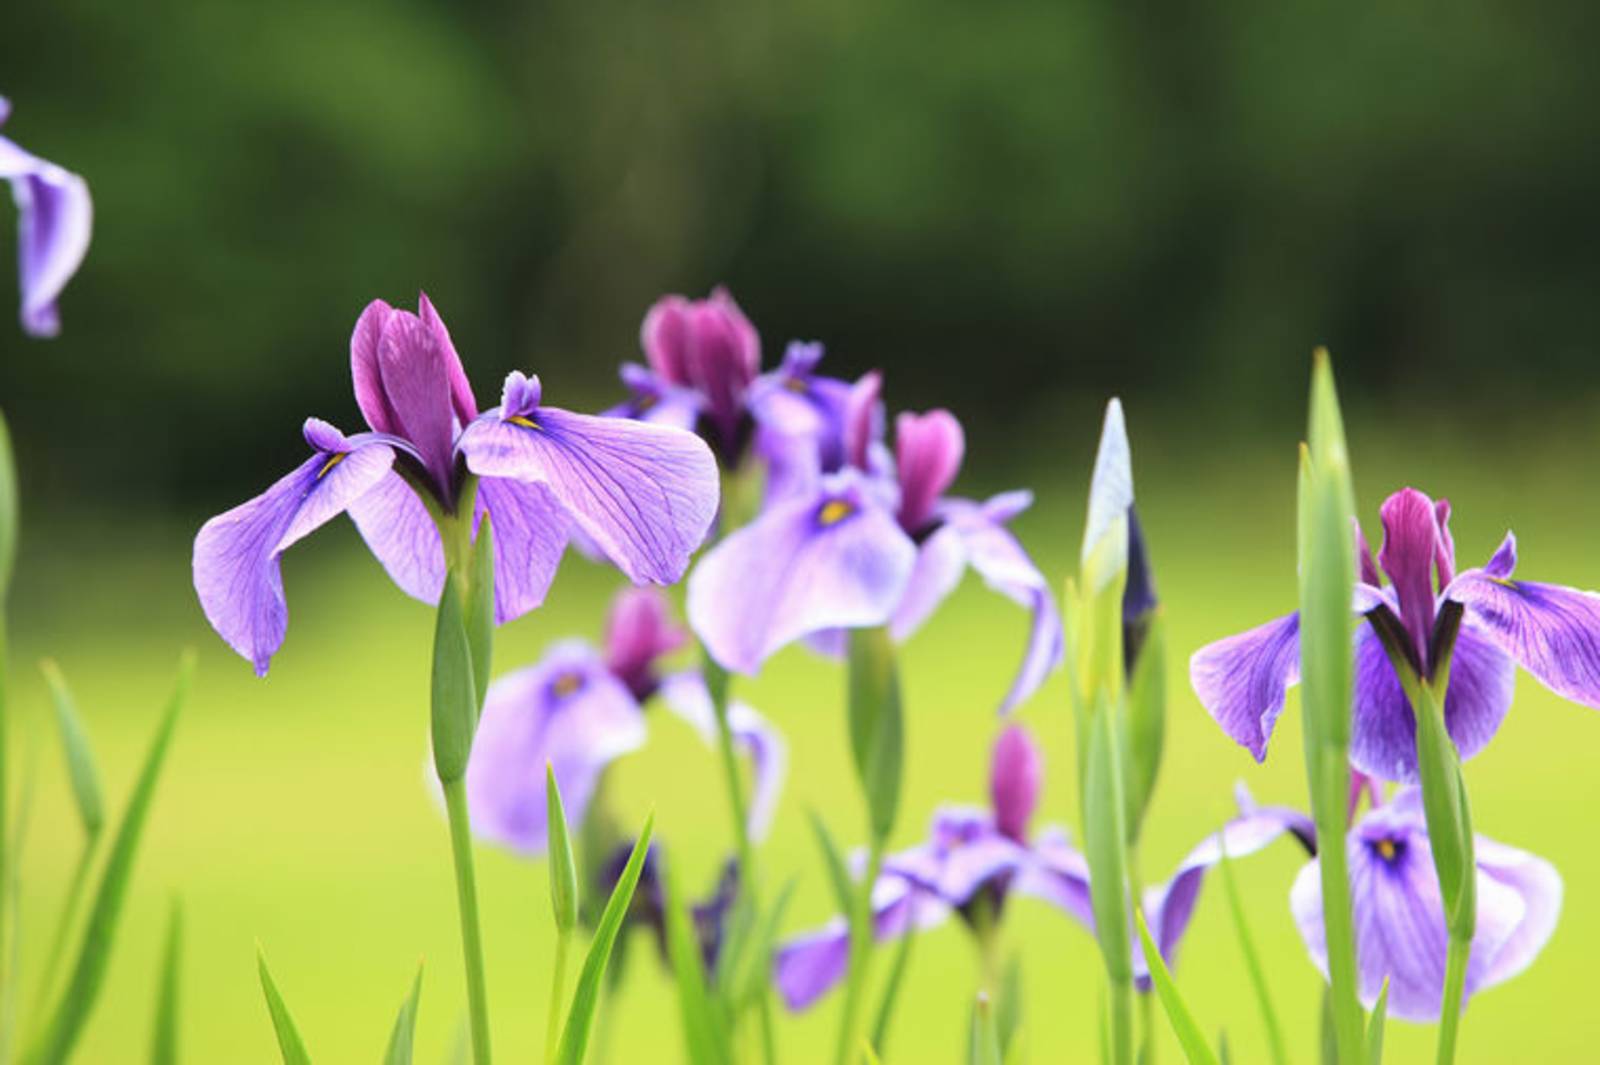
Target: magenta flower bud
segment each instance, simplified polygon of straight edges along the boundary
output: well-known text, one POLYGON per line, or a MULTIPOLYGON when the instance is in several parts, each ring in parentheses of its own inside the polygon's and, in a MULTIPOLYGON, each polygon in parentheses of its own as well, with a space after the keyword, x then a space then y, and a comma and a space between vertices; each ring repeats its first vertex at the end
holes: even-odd
POLYGON ((964 454, 964 433, 958 420, 948 410, 936 409, 920 415, 909 412, 900 414, 896 420, 896 453, 901 493, 899 522, 909 532, 916 532, 929 522, 941 497, 954 481, 964 454))
POLYGON ((666 382, 696 390, 705 397, 709 414, 726 440, 733 437, 743 413, 745 394, 760 369, 760 342, 758 333, 726 290, 718 287, 707 300, 689 300, 676 294, 661 298, 647 313, 641 329, 641 344, 650 366, 666 382))
POLYGON ((607 668, 626 685, 636 698, 643 701, 660 685, 655 665, 657 659, 682 647, 687 642, 688 634, 673 621, 670 605, 662 592, 650 587, 629 587, 619 593, 613 603, 607 622, 604 640, 604 652, 607 668))
POLYGON ((1029 822, 1036 806, 1042 782, 1043 766, 1042 757, 1025 729, 1013 723, 1003 731, 995 744, 992 759, 990 789, 996 830, 1005 836, 1020 843, 1026 843, 1029 822))

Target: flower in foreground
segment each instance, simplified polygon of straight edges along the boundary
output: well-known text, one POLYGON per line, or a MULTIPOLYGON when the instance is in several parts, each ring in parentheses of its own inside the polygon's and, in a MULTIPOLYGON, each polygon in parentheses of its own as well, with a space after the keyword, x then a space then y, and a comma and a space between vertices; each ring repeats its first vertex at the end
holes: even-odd
POLYGON ((499 623, 515 618, 542 603, 568 540, 579 534, 636 583, 671 583, 680 577, 709 528, 718 500, 716 462, 703 442, 679 428, 581 414, 543 405, 539 379, 514 372, 506 378, 500 406, 481 415, 448 332, 425 295, 416 315, 375 300, 361 315, 351 339, 351 363, 356 401, 371 431, 346 436, 327 422, 308 418, 303 433, 311 454, 299 467, 254 499, 208 521, 195 539, 194 582, 207 618, 226 642, 264 674, 286 631, 288 617, 278 559, 287 548, 341 512, 348 512, 366 542, 401 590, 430 604, 438 601, 447 568, 438 520, 471 506, 473 534, 487 515, 493 529, 495 616, 499 623))
MULTIPOLYGON (((83 178, 30 153, 12 141, 0 135, 0 178, 9 181, 18 211, 19 269, 22 329, 32 336, 45 337, 55 336, 61 329, 56 301, 83 260, 90 241, 93 211, 87 185, 83 178)), ((10 114, 10 102, 0 96, 0 126, 10 114)))
POLYGON ((688 608, 690 625, 722 666, 741 673, 755 673, 766 658, 792 641, 808 637, 826 649, 839 646, 833 630, 886 625, 896 640, 908 638, 954 589, 969 566, 993 588, 1029 610, 1033 619, 1021 666, 1000 708, 1007 712, 1033 693, 1062 658, 1062 624, 1049 584, 1005 525, 1031 503, 1031 492, 1010 491, 980 503, 947 495, 964 457, 964 433, 951 412, 903 413, 896 420, 895 449, 891 455, 879 437, 883 421, 874 374, 852 388, 842 425, 839 469, 816 466, 826 449, 816 445, 787 454, 792 466, 812 462, 809 473, 789 473, 788 485, 751 524, 730 534, 705 556, 690 577, 688 608))
MULTIPOLYGON (((1438 1020, 1449 942, 1439 887, 1431 852, 1419 788, 1405 786, 1387 804, 1375 806, 1349 832, 1347 844, 1362 1000, 1370 1009, 1387 979, 1389 1015, 1411 1021, 1426 1022, 1438 1020)), ((1478 835, 1475 839, 1477 923, 1465 979, 1466 997, 1509 979, 1529 966, 1553 933, 1560 912, 1562 880, 1548 861, 1478 835)), ((1327 960, 1319 868, 1313 859, 1296 877, 1290 899, 1295 920, 1315 964, 1326 976, 1327 960)))
MULTIPOLYGON (((1568 587, 1511 579, 1517 561, 1515 536, 1509 533, 1485 566, 1456 574, 1454 544, 1448 526, 1450 505, 1408 487, 1389 497, 1380 511, 1385 536, 1375 565, 1358 535, 1360 578, 1354 594, 1355 609, 1369 622, 1358 627, 1350 757, 1357 768, 1382 779, 1409 783, 1417 780, 1415 719, 1385 644, 1426 682, 1442 662, 1450 662, 1444 709, 1447 730, 1464 760, 1478 753, 1493 737, 1511 704, 1516 662, 1558 695, 1600 709, 1600 596, 1568 587)), ((1299 680, 1299 618, 1291 614, 1201 649, 1191 658, 1190 677, 1199 698, 1226 733, 1261 761, 1289 688, 1299 680)))
MULTIPOLYGON (((524 854, 541 854, 547 846, 546 764, 553 768, 570 822, 580 826, 605 768, 615 759, 643 745, 647 732, 644 708, 656 695, 710 743, 715 743, 715 725, 708 693, 698 673, 658 674, 659 659, 684 645, 687 635, 671 621, 664 597, 653 589, 626 589, 614 603, 601 650, 575 639, 552 647, 538 664, 502 676, 490 686, 464 777, 472 826, 476 834, 524 854)), ((786 754, 782 738, 758 713, 738 701, 729 708, 735 744, 752 758, 756 793, 749 816, 753 835, 760 836, 769 823, 785 774, 786 754)))

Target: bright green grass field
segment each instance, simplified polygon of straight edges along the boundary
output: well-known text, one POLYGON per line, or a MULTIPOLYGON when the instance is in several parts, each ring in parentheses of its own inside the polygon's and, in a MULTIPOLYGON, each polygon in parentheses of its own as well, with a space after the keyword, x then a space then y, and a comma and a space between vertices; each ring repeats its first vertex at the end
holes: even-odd
MULTIPOLYGON (((254 966, 259 942, 318 1062, 376 1061, 419 960, 425 965, 417 1060, 445 1062, 459 1038, 465 998, 446 830, 425 781, 430 612, 392 589, 344 521, 295 550, 285 567, 293 624, 268 680, 259 680, 206 629, 187 582, 188 538, 204 515, 192 514, 158 530, 108 517, 28 527, 14 620, 14 780, 37 768, 37 812, 28 844, 21 914, 24 1008, 80 840, 34 659, 57 656, 80 697, 115 808, 120 809, 183 645, 199 649, 199 674, 153 812, 106 986, 80 1049, 81 1062, 134 1062, 146 1057, 160 945, 171 898, 183 903, 182 1055, 192 1063, 277 1061, 254 966)), ((1143 866, 1154 879, 1230 815, 1232 784, 1242 778, 1263 801, 1304 805, 1297 703, 1291 700, 1263 768, 1219 733, 1186 686, 1186 659, 1196 647, 1293 607, 1293 440, 1273 449, 1172 432, 1150 441, 1132 411, 1140 502, 1169 625, 1171 703, 1166 760, 1145 842, 1143 866)), ((1517 702, 1495 743, 1468 768, 1476 821, 1483 833, 1550 858, 1565 876, 1566 905, 1554 940, 1528 973, 1471 1003, 1460 1061, 1592 1060, 1600 1019, 1588 992, 1600 930, 1600 857, 1594 845, 1600 785, 1600 716, 1558 700, 1521 674, 1517 702)), ((1508 525, 1520 533, 1524 576, 1600 588, 1599 508, 1585 455, 1600 455, 1600 440, 1579 422, 1515 432, 1500 426, 1469 435, 1351 433, 1365 522, 1372 529, 1379 500, 1403 479, 1453 500, 1463 568, 1487 557, 1508 525)), ((1024 616, 972 579, 903 651, 908 708, 906 779, 897 844, 913 844, 940 802, 983 802, 996 705, 1020 653, 1024 616)), ((846 752, 839 667, 793 648, 737 690, 788 735, 792 771, 762 858, 769 886, 799 877, 788 925, 797 931, 829 917, 829 891, 805 817, 815 807, 844 842, 860 839, 861 819, 846 752)), ((477 854, 497 1058, 534 1061, 542 1044, 551 942, 545 865, 485 847, 477 854)), ((730 843, 715 757, 675 717, 655 711, 648 745, 614 768, 616 810, 636 822, 654 807, 660 838, 679 860, 685 886, 708 886, 730 843)), ((1034 1063, 1094 1059, 1100 958, 1085 931, 1042 903, 1018 898, 1006 913, 1005 942, 1022 956, 1026 982, 1025 1037, 1034 1063)), ((959 1062, 977 958, 966 931, 955 921, 921 938, 886 1054, 890 1062, 959 1062)), ((1314 1061, 1319 982, 1288 916, 1287 890, 1303 859, 1287 840, 1237 868, 1296 1061, 1314 1061)), ((1237 1062, 1264 1061, 1264 1039, 1216 879, 1205 890, 1176 970, 1180 986, 1207 1028, 1226 1031, 1237 1062)), ((611 1062, 678 1061, 681 1044, 671 984, 640 940, 622 993, 600 1016, 611 1062)), ((1073 567, 1096 425, 1085 422, 1063 435, 1073 442, 1035 482, 1041 501, 1018 530, 1053 580, 1073 567)), ((545 609, 501 631, 497 672, 530 662, 555 638, 596 635, 614 575, 570 556, 545 609)), ((1019 714, 1047 748, 1047 781, 1038 822, 1077 823, 1067 696, 1059 674, 1019 714)), ((838 996, 779 1026, 782 1061, 816 1063, 831 1054, 838 996)), ((1432 1029, 1391 1024, 1390 1062, 1431 1061, 1432 1029)), ((1180 1060, 1163 1024, 1159 1059, 1180 1060)))

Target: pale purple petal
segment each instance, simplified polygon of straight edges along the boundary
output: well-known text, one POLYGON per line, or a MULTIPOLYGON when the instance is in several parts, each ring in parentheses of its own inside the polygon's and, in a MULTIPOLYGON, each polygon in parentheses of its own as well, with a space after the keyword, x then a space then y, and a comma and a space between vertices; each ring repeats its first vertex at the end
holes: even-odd
POLYGON ((1049 901, 1092 931, 1094 924, 1087 863, 1083 855, 1073 846, 1064 830, 1052 826, 1042 831, 1033 843, 1030 861, 1025 864, 1011 884, 1011 890, 1049 901))
POLYGON ((81 177, 27 152, 5 138, 0 138, 0 178, 9 179, 19 215, 19 271, 22 327, 30 336, 54 337, 61 329, 56 301, 85 258, 92 230, 93 207, 87 185, 81 177))
POLYGON ((946 523, 917 546, 916 562, 909 577, 904 595, 895 610, 890 626, 892 636, 898 643, 909 638, 959 585, 967 569, 968 559, 966 540, 962 530, 946 523))
POLYGON ((601 772, 616 758, 641 746, 646 736, 645 718, 629 691, 607 671, 597 652, 580 642, 555 646, 539 664, 504 676, 490 686, 471 751, 465 781, 471 825, 477 835, 526 854, 542 853, 547 844, 546 765, 553 766, 567 817, 574 833, 579 832, 601 772))
MULTIPOLYGON (((1369 624, 1357 629, 1351 746, 1351 762, 1357 769, 1384 780, 1413 784, 1418 778, 1415 716, 1381 641, 1369 624)), ((1464 761, 1478 754, 1494 735, 1512 703, 1515 670, 1510 659, 1485 637, 1474 621, 1463 623, 1457 638, 1445 704, 1446 726, 1464 761)))
POLYGON ((234 650, 251 661, 260 676, 266 673, 273 653, 281 646, 287 627, 287 607, 278 559, 289 546, 348 507, 350 503, 377 485, 392 467, 395 452, 385 443, 366 443, 347 452, 317 453, 258 497, 208 521, 197 534, 193 552, 193 579, 203 610, 216 631, 234 650))
POLYGON ((581 415, 541 406, 530 416, 502 416, 499 408, 474 421, 461 436, 460 447, 474 473, 545 486, 571 519, 634 583, 672 583, 681 577, 693 552, 704 539, 718 506, 719 479, 715 460, 703 440, 679 429, 623 419, 581 415))
POLYGON ((442 544, 437 527, 424 504, 404 478, 391 470, 369 490, 349 503, 348 512, 365 541, 391 578, 408 595, 429 604, 437 604, 444 583, 446 568, 442 544))
MULTIPOLYGON (((1446 591, 1446 598, 1462 604, 1468 617, 1483 633, 1548 688, 1566 698, 1593 708, 1600 708, 1600 597, 1593 593, 1549 584, 1495 577, 1486 570, 1470 570, 1457 577, 1446 591)), ((1499 565, 1508 565, 1498 552, 1499 565)))
POLYGON ((890 513, 847 479, 810 498, 793 499, 772 508, 752 523, 728 536, 704 557, 689 580, 688 615, 691 626, 720 664, 737 672, 754 673, 766 657, 796 639, 820 630, 886 624, 904 593, 917 551, 890 513))
MULTIPOLYGON (((751 759, 753 790, 747 816, 748 833, 755 839, 765 838, 787 774, 787 746, 778 730, 751 707, 735 699, 729 706, 729 724, 736 746, 751 759)), ((702 675, 696 671, 687 671, 667 677, 661 684, 660 693, 668 708, 691 725, 708 745, 715 747, 718 742, 714 708, 702 675)))
POLYGON ((943 807, 934 814, 928 843, 890 856, 885 860, 884 869, 915 881, 949 905, 959 908, 969 902, 987 884, 1008 881, 1031 859, 1025 846, 997 831, 990 811, 966 807, 943 807))
POLYGON ((603 412, 604 416, 630 418, 669 426, 693 432, 703 408, 703 402, 693 390, 672 384, 645 367, 634 363, 627 363, 620 368, 619 375, 631 394, 628 400, 603 412))
POLYGON ((495 620, 502 625, 541 605, 553 580, 571 528, 565 512, 542 484, 528 484, 502 478, 486 477, 479 480, 477 499, 478 510, 490 514, 495 560, 495 620))
POLYGON ((1517 975, 1529 966, 1551 937, 1559 917, 1563 894, 1562 878, 1551 864, 1538 856, 1480 836, 1475 836, 1475 853, 1480 874, 1502 884, 1517 894, 1523 903, 1522 918, 1487 966, 1481 987, 1491 986, 1517 975))
POLYGON ((1264 761, 1269 738, 1284 705, 1287 689, 1300 681, 1298 613, 1294 613, 1199 649, 1190 660, 1190 681, 1203 706, 1231 738, 1251 752, 1258 762, 1264 761))

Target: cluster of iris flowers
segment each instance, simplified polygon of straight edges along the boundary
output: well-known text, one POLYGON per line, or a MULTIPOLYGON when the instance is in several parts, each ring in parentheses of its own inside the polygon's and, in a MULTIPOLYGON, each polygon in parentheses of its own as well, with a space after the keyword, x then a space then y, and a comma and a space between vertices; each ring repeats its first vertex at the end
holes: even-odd
MULTIPOLYGON (((821 373, 822 345, 796 340, 766 369, 759 333, 725 290, 702 300, 666 296, 644 316, 641 363, 622 367, 626 398, 595 416, 547 405, 539 376, 511 372, 494 407, 482 411, 442 318, 424 295, 415 313, 375 300, 357 319, 349 345, 354 399, 367 428, 351 435, 316 417, 304 422, 305 460, 258 496, 206 522, 193 543, 193 586, 215 631, 263 676, 288 633, 282 552, 344 512, 398 588, 438 610, 431 689, 433 764, 452 835, 475 1062, 490 1061, 490 1029, 471 837, 549 860, 557 938, 547 1060, 583 1061, 609 959, 626 924, 651 926, 679 988, 686 1050, 696 1063, 776 1058, 771 1001, 802 1012, 843 984, 838 1062, 881 1058, 914 933, 956 917, 970 930, 982 961, 967 1047, 971 1061, 1010 1061, 1019 1023, 1017 973, 996 960, 997 930, 1018 899, 1038 900, 1082 927, 1100 947, 1108 993, 1102 1035, 1105 1060, 1123 1065, 1151 1052, 1152 1009, 1136 1038, 1131 1002, 1156 997, 1191 1063, 1219 1060, 1171 977, 1204 881, 1231 863, 1288 836, 1308 855, 1287 900, 1310 959, 1329 981, 1325 1052, 1340 1063, 1379 1061, 1386 1017, 1440 1024, 1439 1060, 1451 1061, 1464 1001, 1531 965, 1557 925, 1563 884, 1548 861, 1473 832, 1462 763, 1485 749, 1507 717, 1518 664, 1561 697, 1600 708, 1600 596, 1514 577, 1517 543, 1511 533, 1482 567, 1458 572, 1448 504, 1406 487, 1384 501, 1376 560, 1355 518, 1343 432, 1326 358, 1316 365, 1308 439, 1300 454, 1300 610, 1194 652, 1188 670, 1195 695, 1225 733, 1261 762, 1291 687, 1304 682, 1310 812, 1256 805, 1240 784, 1237 809, 1157 883, 1139 883, 1141 832, 1160 765, 1166 708, 1161 611, 1134 500, 1131 458, 1120 404, 1109 404, 1092 481, 1080 568, 1062 602, 1008 526, 1033 500, 1025 489, 978 500, 954 495, 967 443, 951 411, 889 413, 879 373, 849 381, 821 373), (971 571, 1028 614, 1012 681, 997 696, 988 806, 941 806, 921 843, 895 851, 905 728, 896 653, 971 571), (783 736, 730 688, 792 643, 845 662, 846 733, 870 834, 847 856, 817 820, 818 844, 842 915, 814 931, 790 931, 757 859, 788 769, 783 736), (659 704, 689 724, 721 759, 733 823, 731 857, 707 898, 680 894, 663 838, 623 831, 605 803, 608 768, 647 741, 649 708, 659 704), (626 576, 598 645, 571 639, 491 681, 493 630, 542 605, 568 544, 626 576), (1064 826, 1033 827, 1046 769, 1028 730, 1008 717, 1066 665, 1078 755, 1081 844, 1064 826), (875 944, 897 943, 872 1025, 863 1000, 875 944), (566 949, 580 921, 594 934, 575 992, 565 996, 566 949), (686 628, 659 588, 687 578, 686 628)), ((83 180, 0 137, 0 166, 21 211, 22 323, 35 336, 57 332, 56 300, 86 251, 92 210, 83 180)), ((1232 907, 1274 1061, 1287 1053, 1238 899, 1232 907)), ((286 1061, 305 1051, 266 969, 262 975, 286 1061)), ((74 1031, 49 1027, 35 1059, 69 1053, 74 1031)), ((391 1042, 391 1060, 408 1060, 414 995, 391 1042)), ((58 1013, 81 1015, 71 984, 58 1013)))

